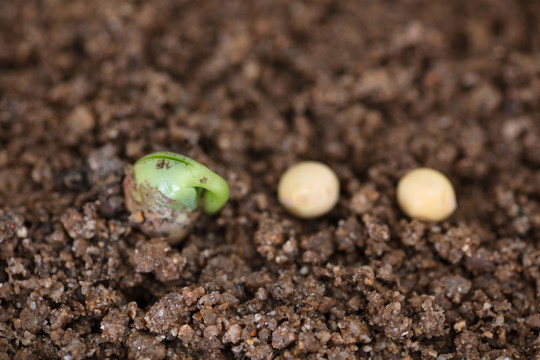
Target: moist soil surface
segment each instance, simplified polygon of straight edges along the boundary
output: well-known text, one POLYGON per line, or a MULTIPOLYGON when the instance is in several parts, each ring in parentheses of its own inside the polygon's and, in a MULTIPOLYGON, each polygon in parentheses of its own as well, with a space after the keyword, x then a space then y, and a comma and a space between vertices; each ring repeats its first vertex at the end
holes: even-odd
POLYGON ((140 1, 0 1, 0 359, 539 359, 540 345, 540 3, 531 1, 332 1, 140 1), (147 236, 130 222, 121 190, 125 167, 148 152, 166 150, 188 155, 225 177, 231 188, 230 201, 216 217, 201 215, 188 237, 178 246, 147 236), (341 182, 340 200, 334 210, 319 219, 304 220, 289 216, 277 202, 276 185, 283 171, 300 160, 319 160, 334 168, 341 182), (395 199, 396 182, 410 169, 427 166, 444 172, 455 185, 459 206, 455 214, 441 224, 411 220, 400 211, 395 199))

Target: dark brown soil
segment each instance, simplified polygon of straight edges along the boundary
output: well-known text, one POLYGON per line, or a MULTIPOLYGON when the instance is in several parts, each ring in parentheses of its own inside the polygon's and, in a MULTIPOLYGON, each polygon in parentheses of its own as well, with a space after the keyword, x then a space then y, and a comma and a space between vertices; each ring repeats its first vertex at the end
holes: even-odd
POLYGON ((540 359, 540 10, 540 2, 495 0, 321 1, 191 1, 0 1, 0 359, 9 359, 457 359, 540 359), (201 216, 189 238, 173 248, 161 239, 150 239, 130 226, 121 189, 125 165, 156 149, 186 154, 224 176, 231 187, 231 200, 217 217, 201 216), (329 215, 317 220, 300 220, 287 215, 276 201, 276 183, 289 165, 307 159, 323 161, 337 171, 342 187, 339 204, 329 215), (455 186, 460 209, 447 221, 436 225, 406 219, 395 203, 395 185, 401 175, 417 166, 435 167, 447 174, 455 186))

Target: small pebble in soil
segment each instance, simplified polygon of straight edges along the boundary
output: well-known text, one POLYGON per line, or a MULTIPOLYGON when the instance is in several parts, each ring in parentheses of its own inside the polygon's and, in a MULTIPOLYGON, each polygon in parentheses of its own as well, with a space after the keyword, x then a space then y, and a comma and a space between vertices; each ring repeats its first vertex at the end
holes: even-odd
POLYGON ((447 177, 439 171, 429 168, 419 168, 409 172, 404 176, 400 180, 397 187, 397 201, 402 211, 408 216, 417 220, 438 222, 447 219, 456 210, 457 206, 456 196, 453 186, 447 177))
POLYGON ((340 186, 338 178, 334 171, 326 165, 319 162, 311 161, 305 161, 294 165, 285 171, 281 177, 278 186, 278 197, 279 201, 289 213, 302 218, 313 218, 321 216, 330 211, 336 204, 339 198, 340 186))

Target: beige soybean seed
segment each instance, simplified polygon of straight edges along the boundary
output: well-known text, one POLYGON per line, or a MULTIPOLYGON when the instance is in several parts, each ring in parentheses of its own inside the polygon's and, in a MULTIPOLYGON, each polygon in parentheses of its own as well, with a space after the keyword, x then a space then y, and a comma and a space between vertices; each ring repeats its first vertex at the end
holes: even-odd
POLYGON ((278 184, 278 199, 288 212, 296 216, 303 218, 314 218, 323 215, 331 210, 336 204, 339 198, 340 186, 336 173, 326 165, 319 162, 311 161, 305 161, 297 164, 291 167, 284 172, 278 184))
POLYGON ((451 183, 447 177, 439 171, 429 168, 419 168, 409 172, 404 176, 400 180, 397 187, 397 200, 400 207, 405 214, 412 218, 425 221, 432 221, 436 222, 444 220, 450 216, 457 208, 457 204, 455 192, 451 183))

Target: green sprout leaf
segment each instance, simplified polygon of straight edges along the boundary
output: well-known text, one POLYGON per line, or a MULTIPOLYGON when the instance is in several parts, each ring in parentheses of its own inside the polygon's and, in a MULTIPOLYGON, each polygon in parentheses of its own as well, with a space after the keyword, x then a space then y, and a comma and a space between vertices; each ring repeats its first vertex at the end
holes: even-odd
MULTIPOLYGON (((146 186, 158 190, 165 198, 162 204, 177 211, 183 211, 187 208, 191 211, 195 211, 198 207, 200 197, 203 197, 203 211, 211 215, 217 213, 225 204, 229 196, 229 188, 224 179, 203 165, 186 156, 170 152, 156 152, 139 159, 133 166, 133 175, 137 188, 146 186)), ((143 200, 140 197, 137 201, 143 200)))

